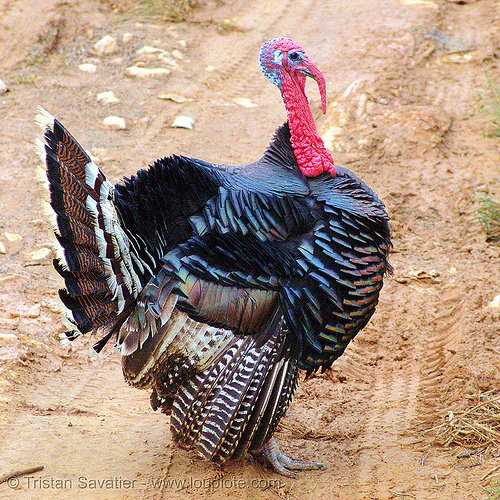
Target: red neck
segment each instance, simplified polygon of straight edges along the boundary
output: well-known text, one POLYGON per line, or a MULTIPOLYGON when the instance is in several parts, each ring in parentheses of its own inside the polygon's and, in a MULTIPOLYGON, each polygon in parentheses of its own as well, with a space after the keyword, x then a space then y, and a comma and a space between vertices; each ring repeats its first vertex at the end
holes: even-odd
POLYGON ((335 168, 333 158, 326 149, 322 140, 316 128, 314 120, 308 104, 308 100, 304 91, 305 77, 299 80, 286 73, 281 82, 281 89, 287 111, 291 135, 291 143, 300 169, 305 176, 310 177, 315 177, 324 171, 330 172, 332 176, 335 176, 335 168))

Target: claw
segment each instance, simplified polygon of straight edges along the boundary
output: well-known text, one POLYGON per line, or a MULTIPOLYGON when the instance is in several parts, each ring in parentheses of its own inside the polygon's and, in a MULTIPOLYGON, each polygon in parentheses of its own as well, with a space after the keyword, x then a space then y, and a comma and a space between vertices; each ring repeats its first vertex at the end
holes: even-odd
POLYGON ((293 470, 314 470, 323 468, 323 464, 316 462, 305 462, 293 459, 285 455, 281 452, 275 439, 271 438, 262 448, 261 451, 251 453, 255 458, 266 461, 273 467, 276 472, 287 477, 296 479, 299 477, 293 470))

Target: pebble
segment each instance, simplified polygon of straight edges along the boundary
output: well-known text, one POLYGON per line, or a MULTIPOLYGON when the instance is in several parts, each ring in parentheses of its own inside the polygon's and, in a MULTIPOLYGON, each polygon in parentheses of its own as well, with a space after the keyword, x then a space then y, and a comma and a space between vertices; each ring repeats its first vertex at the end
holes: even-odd
POLYGON ((171 66, 177 66, 177 63, 175 59, 167 52, 163 52, 158 55, 158 60, 161 60, 162 62, 167 64, 171 66))
POLYGON ((0 95, 2 95, 9 91, 9 89, 5 82, 4 83, 1 79, 0 81, 0 95))
POLYGON ((107 117, 103 120, 103 124, 108 127, 115 130, 125 130, 126 128, 126 123, 124 119, 120 117, 111 115, 107 117))
POLYGON ((18 338, 15 334, 0 333, 0 342, 4 341, 8 342, 9 341, 14 341, 18 340, 18 338))
POLYGON ((161 53, 165 52, 161 49, 157 47, 149 46, 145 46, 140 49, 137 50, 137 55, 160 53, 161 53))
POLYGON ((78 66, 80 70, 89 73, 94 73, 97 71, 97 67, 95 64, 91 63, 85 63, 78 66))
POLYGON ((31 260, 36 261, 47 259, 51 256, 52 252, 50 248, 43 247, 39 249, 29 252, 28 254, 31 260))
POLYGON ((493 298, 493 299, 488 305, 489 307, 494 308, 499 308, 500 306, 500 295, 498 295, 493 298))
POLYGON ((188 98, 180 94, 174 93, 170 93, 168 94, 161 94, 157 96, 159 99, 166 100, 170 100, 176 103, 192 102, 195 99, 189 98, 188 98))
POLYGON ((129 32, 124 32, 122 36, 122 43, 125 45, 131 42, 133 38, 133 34, 129 32))
POLYGON ((11 242, 16 242, 22 240, 22 236, 18 234, 14 233, 5 232, 4 234, 7 240, 8 240, 11 242))
POLYGON ((6 254, 6 250, 5 246, 1 241, 0 243, 0 254, 6 254))
POLYGON ((191 117, 183 115, 176 117, 175 119, 171 126, 171 127, 178 128, 183 128, 187 129, 192 130, 194 125, 194 119, 191 117))
POLYGON ((97 94, 97 100, 103 103, 104 104, 111 104, 120 102, 118 98, 116 97, 112 91, 107 91, 97 94))
POLYGON ((168 75, 172 72, 168 69, 164 68, 145 68, 137 66, 129 66, 124 71, 124 75, 133 78, 163 77, 168 75))
POLYGON ((94 48, 99 54, 104 55, 115 53, 118 49, 117 40, 113 37, 106 35, 95 44, 94 48))
POLYGON ((237 104, 241 106, 246 108, 250 108, 257 107, 257 104, 253 103, 249 98, 234 98, 233 101, 237 104))

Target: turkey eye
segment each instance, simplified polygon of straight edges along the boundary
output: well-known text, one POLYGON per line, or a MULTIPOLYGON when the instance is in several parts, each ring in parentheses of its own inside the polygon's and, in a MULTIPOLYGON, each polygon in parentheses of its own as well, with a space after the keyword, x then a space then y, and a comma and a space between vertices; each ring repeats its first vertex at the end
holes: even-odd
POLYGON ((289 54, 289 58, 294 61, 298 59, 299 57, 298 53, 294 52, 293 52, 289 54))

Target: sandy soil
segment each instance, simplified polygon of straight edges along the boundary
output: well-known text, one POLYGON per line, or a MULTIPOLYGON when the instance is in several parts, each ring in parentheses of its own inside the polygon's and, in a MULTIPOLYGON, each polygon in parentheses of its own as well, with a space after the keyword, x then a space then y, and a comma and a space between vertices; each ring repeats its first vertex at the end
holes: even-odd
POLYGON ((187 22, 174 24, 148 17, 120 2, 0 0, 0 77, 11 90, 0 97, 0 453, 0 474, 41 465, 45 470, 0 485, 1 498, 80 498, 129 499, 199 498, 306 499, 494 499, 495 479, 480 479, 500 462, 497 451, 458 459, 463 449, 437 447, 425 431, 442 421, 443 416, 476 403, 483 393, 497 389, 500 381, 500 309, 488 305, 499 292, 499 250, 487 243, 476 214, 479 192, 498 191, 499 139, 488 137, 492 118, 484 112, 492 95, 488 80, 500 82, 500 10, 497 0, 469 2, 418 0, 258 0, 209 3, 191 13, 187 22), (325 470, 301 473, 298 480, 287 479, 242 460, 219 469, 172 444, 167 419, 149 408, 148 394, 130 388, 123 382, 117 356, 111 348, 92 363, 86 354, 93 339, 80 340, 68 350, 60 348, 55 337, 63 330, 56 298, 60 281, 52 270, 47 228, 39 203, 41 192, 33 173, 37 161, 32 145, 37 132, 33 120, 38 103, 60 119, 95 157, 113 183, 165 155, 176 153, 233 164, 257 159, 285 115, 279 94, 261 75, 255 58, 261 42, 274 36, 290 36, 300 42, 326 76, 330 102, 326 118, 320 115, 317 91, 309 88, 319 127, 338 164, 347 166, 372 186, 387 204, 394 232, 393 277, 387 280, 376 315, 330 372, 303 384, 277 435, 286 451, 326 463, 325 470), (124 69, 134 64, 170 69, 169 77, 139 79, 125 77, 124 69), (117 38, 117 52, 100 56, 93 45, 106 34, 117 38), (195 130, 172 129, 169 124, 181 113, 195 118, 195 130), (110 130, 101 123, 110 114, 125 118, 127 130, 110 130), (121 102, 102 105, 96 95, 111 89, 121 102), (180 103, 158 97, 176 93, 189 100, 180 103), (95 74, 78 69, 83 63, 96 64, 95 74), (143 46, 154 46, 162 51, 137 55, 143 46))

